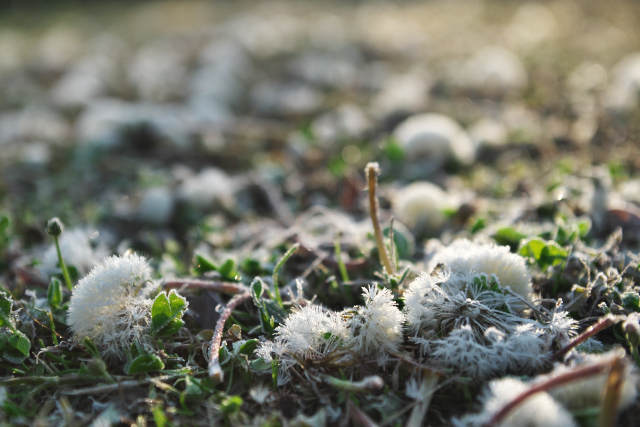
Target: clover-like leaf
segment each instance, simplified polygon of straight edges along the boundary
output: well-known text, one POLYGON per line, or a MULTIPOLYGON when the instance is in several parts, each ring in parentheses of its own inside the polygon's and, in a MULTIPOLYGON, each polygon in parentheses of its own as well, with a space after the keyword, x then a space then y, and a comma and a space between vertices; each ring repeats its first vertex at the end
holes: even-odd
POLYGON ((184 324, 181 318, 188 306, 186 299, 175 292, 174 289, 168 294, 164 291, 157 295, 153 303, 151 312, 152 316, 152 326, 151 331, 152 335, 169 335, 178 331, 184 324))
POLYGON ((146 353, 147 354, 142 354, 135 358, 131 363, 126 365, 126 371, 128 375, 132 375, 149 372, 158 371, 164 369, 164 364, 162 360, 157 356, 152 354, 146 353))

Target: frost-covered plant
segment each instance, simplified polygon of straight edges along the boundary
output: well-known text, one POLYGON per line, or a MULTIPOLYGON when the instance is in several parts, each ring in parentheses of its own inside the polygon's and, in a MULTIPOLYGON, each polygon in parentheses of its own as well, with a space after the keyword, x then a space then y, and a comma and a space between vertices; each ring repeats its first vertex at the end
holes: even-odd
POLYGON ((152 301, 146 298, 154 288, 150 281, 151 270, 144 258, 135 254, 109 257, 93 268, 87 276, 80 280, 74 289, 70 300, 67 321, 77 339, 88 337, 92 339, 106 359, 123 360, 125 356, 125 350, 135 341, 144 344, 150 342, 149 333, 151 322, 151 309, 152 301))
POLYGON ((275 355, 279 361, 281 368, 278 372, 282 374, 278 381, 283 383, 289 380, 287 370, 299 361, 304 363, 325 361, 338 350, 346 334, 346 323, 340 318, 339 314, 317 305, 305 305, 292 313, 281 325, 276 328, 276 336, 274 340, 262 342, 256 352, 261 357, 269 364, 275 355))
POLYGON ((413 336, 412 340, 420 346, 423 352, 470 377, 486 379, 503 372, 532 372, 544 365, 542 356, 549 348, 544 326, 533 320, 522 317, 509 307, 517 299, 500 288, 495 277, 484 274, 476 275, 445 270, 431 276, 423 274, 410 284, 405 294, 405 311, 408 332, 413 336))
MULTIPOLYGON (((603 401, 607 386, 608 371, 600 374, 584 378, 553 388, 549 392, 554 398, 568 409, 574 411, 601 406, 603 401)), ((607 353, 597 354, 579 354, 568 365, 558 364, 549 374, 538 376, 533 383, 539 383, 576 369, 601 363, 617 357, 615 350, 607 353)), ((628 363, 622 376, 623 380, 620 396, 619 408, 624 409, 633 403, 637 396, 637 385, 639 377, 634 368, 628 363)))
POLYGON ((461 239, 455 241, 447 247, 435 254, 429 265, 428 272, 441 263, 453 272, 484 274, 496 276, 501 287, 505 288, 509 287, 514 292, 520 295, 529 301, 533 301, 534 298, 530 274, 523 257, 519 255, 511 253, 508 246, 501 246, 494 244, 483 244, 472 242, 466 239, 461 239))
POLYGON ((347 335, 345 341, 345 347, 360 356, 378 356, 381 363, 387 353, 396 353, 402 341, 402 326, 404 317, 393 298, 392 292, 388 289, 380 289, 374 285, 363 290, 363 295, 365 302, 365 306, 356 306, 342 312, 342 318, 346 319, 347 335))
MULTIPOLYGON (((546 392, 539 392, 527 399, 519 405, 500 423, 500 427, 573 427, 577 425, 571 415, 546 392)), ((483 405, 480 413, 467 415, 462 418, 455 418, 451 421, 455 427, 479 427, 486 424, 491 418, 516 396, 528 390, 530 386, 514 378, 506 378, 489 382, 488 388, 483 394, 480 399, 483 405)))
MULTIPOLYGON (((59 244, 61 253, 64 260, 67 265, 75 267, 79 274, 83 275, 90 271, 92 267, 109 255, 108 249, 103 245, 98 245, 94 247, 91 242, 90 231, 83 229, 73 229, 63 232, 59 239, 59 244)), ((52 244, 45 252, 42 259, 42 269, 44 273, 49 275, 55 273, 58 268, 58 258, 55 245, 52 244)))

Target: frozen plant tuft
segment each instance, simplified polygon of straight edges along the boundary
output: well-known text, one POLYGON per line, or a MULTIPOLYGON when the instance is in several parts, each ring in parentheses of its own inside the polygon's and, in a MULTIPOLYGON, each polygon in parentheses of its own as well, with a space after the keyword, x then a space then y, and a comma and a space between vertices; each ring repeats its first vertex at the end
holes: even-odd
POLYGON ((461 239, 456 241, 436 254, 429 264, 429 272, 439 264, 442 264, 453 272, 467 273, 472 272, 477 274, 484 273, 488 275, 494 274, 499 279, 499 285, 504 288, 508 287, 514 292, 522 296, 528 301, 533 301, 534 297, 531 282, 531 277, 523 257, 519 255, 511 253, 508 246, 500 246, 493 244, 483 244, 472 242, 466 239, 461 239))
POLYGON ((342 312, 342 317, 346 320, 348 333, 345 341, 345 347, 360 356, 376 356, 384 358, 387 353, 396 353, 402 340, 402 326, 404 318, 393 298, 392 292, 388 289, 381 289, 373 285, 363 290, 363 295, 365 302, 365 306, 357 306, 342 312))
POLYGON ((124 360, 124 349, 129 347, 132 342, 148 343, 152 301, 146 298, 152 289, 150 280, 151 270, 144 258, 135 254, 130 254, 122 257, 116 256, 109 257, 93 268, 89 274, 80 281, 73 291, 69 305, 67 322, 78 339, 91 338, 106 359, 124 360))

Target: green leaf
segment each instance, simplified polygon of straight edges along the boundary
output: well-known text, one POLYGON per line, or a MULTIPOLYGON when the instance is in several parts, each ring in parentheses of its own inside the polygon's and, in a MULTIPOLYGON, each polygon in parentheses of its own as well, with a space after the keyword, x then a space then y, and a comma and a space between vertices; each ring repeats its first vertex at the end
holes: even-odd
POLYGON ((260 372, 264 371, 271 370, 271 364, 264 361, 264 360, 261 356, 259 359, 253 360, 250 363, 250 368, 254 371, 260 372))
POLYGON ((6 327, 12 330, 15 330, 15 321, 13 317, 12 309, 13 299, 4 292, 0 292, 0 327, 6 327))
POLYGON ((523 234, 510 227, 505 227, 498 229, 492 237, 498 243, 504 245, 510 245, 512 252, 517 248, 520 243, 522 239, 526 238, 526 235, 523 234))
POLYGON ((2 232, 6 230, 9 225, 10 222, 8 217, 5 215, 0 215, 0 232, 2 232))
POLYGON ((242 405, 244 403, 242 398, 239 396, 231 396, 221 401, 221 406, 222 412, 226 415, 231 415, 239 412, 242 405))
POLYGON ((485 219, 480 217, 476 217, 472 225, 470 230, 472 234, 474 234, 479 231, 485 228, 486 226, 485 219))
POLYGON ((61 290, 60 281, 53 276, 50 281, 49 287, 47 293, 47 299, 51 308, 55 308, 59 307, 62 301, 62 294, 61 290))
POLYGON ((208 258, 200 254, 196 254, 194 261, 195 266, 194 267, 195 271, 200 274, 210 271, 217 271, 217 268, 213 262, 208 258))
POLYGON ((23 362, 30 354, 31 344, 27 337, 21 331, 15 331, 8 335, 4 335, 0 343, 0 348, 3 348, 2 357, 10 363, 18 364, 23 362))
POLYGON ((231 259, 229 259, 223 263, 222 266, 219 267, 218 271, 223 278, 228 279, 233 279, 237 276, 237 272, 235 270, 235 262, 231 259))
POLYGON ((157 295, 153 303, 151 312, 152 316, 152 322, 151 335, 168 335, 174 333, 184 325, 181 319, 187 307, 186 299, 175 292, 175 290, 171 290, 169 294, 163 291, 157 295))
POLYGON ((264 290, 262 285, 262 281, 258 278, 255 279, 251 285, 251 292, 254 303, 257 307, 261 307, 260 299, 261 299, 264 290))
POLYGON ((592 227, 592 223, 590 218, 586 217, 582 218, 580 218, 580 220, 577 224, 578 229, 580 238, 583 239, 587 236, 592 227))
POLYGON ((626 292, 621 296, 622 302, 622 306, 627 310, 638 312, 640 312, 640 295, 635 292, 626 292))
POLYGON ((257 346, 259 341, 256 339, 250 339, 241 345, 238 352, 239 354, 252 355, 257 346))
POLYGON ((185 393, 188 395, 201 395, 203 392, 203 388, 200 384, 199 380, 196 379, 189 375, 188 375, 186 376, 185 377, 185 393))
POLYGON ((537 262, 540 258, 543 250, 546 246, 546 242, 538 238, 534 238, 525 243, 521 249, 520 248, 519 254, 525 257, 533 258, 533 260, 537 262))
POLYGON ((99 350, 89 337, 84 337, 83 342, 86 348, 88 353, 93 357, 99 359, 101 358, 99 350))
POLYGON ((221 346, 219 350, 219 361, 221 365, 223 365, 229 362, 231 358, 231 354, 228 350, 226 344, 221 346))
POLYGON ((169 427, 172 425, 165 414, 162 406, 160 405, 159 405, 154 408, 152 412, 154 420, 155 423, 157 427, 169 427))
POLYGON ((128 367, 127 372, 128 375, 133 375, 141 373, 150 372, 156 371, 164 369, 164 364, 161 359, 156 356, 152 354, 142 354, 134 359, 128 367))
POLYGON ((546 270, 548 267, 560 265, 567 257, 569 255, 569 251, 560 246, 555 242, 551 241, 547 242, 539 238, 533 238, 525 243, 523 247, 519 250, 520 255, 527 257, 532 258, 534 261, 542 271, 546 270))

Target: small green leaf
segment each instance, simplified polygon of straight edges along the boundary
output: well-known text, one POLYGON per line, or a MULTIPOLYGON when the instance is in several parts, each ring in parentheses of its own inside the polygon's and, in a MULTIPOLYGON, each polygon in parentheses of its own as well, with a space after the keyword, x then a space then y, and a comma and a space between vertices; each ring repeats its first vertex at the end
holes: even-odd
POLYGON ((228 279, 233 279, 237 276, 235 269, 235 262, 231 259, 229 259, 223 263, 222 266, 219 267, 218 271, 223 278, 228 279))
POLYGON ((638 312, 640 312, 640 295, 635 292, 626 292, 621 296, 622 302, 622 306, 627 310, 638 312))
POLYGON ((188 375, 186 376, 185 377, 185 393, 188 395, 200 395, 203 393, 203 389, 198 380, 189 375, 188 375))
POLYGON ((258 340, 256 339, 250 339, 241 345, 238 354, 252 355, 258 344, 258 340))
POLYGON ((21 363, 30 355, 31 344, 27 337, 21 331, 15 331, 7 335, 3 335, 0 341, 0 349, 2 349, 2 357, 9 362, 15 364, 21 363))
POLYGON ((546 242, 542 240, 537 238, 533 238, 526 242, 520 250, 519 254, 525 257, 533 258, 533 260, 537 262, 540 258, 543 250, 546 246, 546 242))
POLYGON ((12 310, 12 306, 13 302, 12 298, 8 296, 5 292, 0 292, 0 327, 7 327, 12 330, 15 330, 15 321, 13 317, 12 310))
POLYGON ((226 345, 222 345, 219 350, 219 360, 221 365, 223 365, 229 362, 231 358, 231 354, 228 350, 226 345))
POLYGON ((255 279, 251 285, 251 292, 254 303, 257 307, 261 307, 260 298, 262 297, 263 291, 262 281, 258 278, 255 279))
POLYGON ((498 243, 502 245, 509 245, 512 251, 516 249, 520 243, 522 239, 526 238, 526 235, 523 234, 510 227, 505 227, 498 229, 492 237, 498 243))
POLYGON ((586 237, 591 229, 592 225, 591 219, 587 217, 583 217, 585 218, 580 218, 580 220, 577 224, 578 229, 580 238, 583 239, 586 237))
POLYGON ((151 335, 168 335, 177 332, 184 324, 181 319, 184 312, 188 305, 185 298, 176 293, 174 289, 168 295, 164 291, 157 295, 153 303, 151 312, 152 316, 152 322, 151 335))
POLYGON ((263 358, 261 357, 259 358, 251 361, 250 364, 250 368, 254 371, 260 372, 264 371, 271 370, 271 364, 265 362, 263 358))
POLYGON ((88 353, 93 357, 99 359, 101 358, 99 350, 89 337, 84 337, 83 342, 85 346, 88 353))
POLYGON ((221 406, 222 412, 226 415, 231 415, 239 412, 242 405, 244 403, 242 398, 239 396, 231 396, 221 401, 221 406))
POLYGON ((485 220, 484 218, 478 217, 479 218, 475 218, 470 230, 472 234, 474 234, 479 231, 485 228, 486 227, 485 220))
POLYGON ((164 364, 161 359, 156 356, 152 354, 144 354, 135 358, 128 367, 127 372, 128 375, 133 375, 141 373, 150 372, 156 371, 164 369, 164 364))
POLYGON ((62 301, 62 295, 60 281, 53 276, 50 281, 49 287, 47 293, 47 297, 49 304, 53 309, 59 307, 62 301))
POLYGON ((208 258, 200 254, 196 254, 194 261, 195 266, 194 267, 197 273, 201 274, 210 271, 217 271, 217 268, 213 262, 208 258))
POLYGON ((9 225, 10 221, 8 217, 5 215, 0 215, 0 232, 2 232, 6 230, 9 225))

